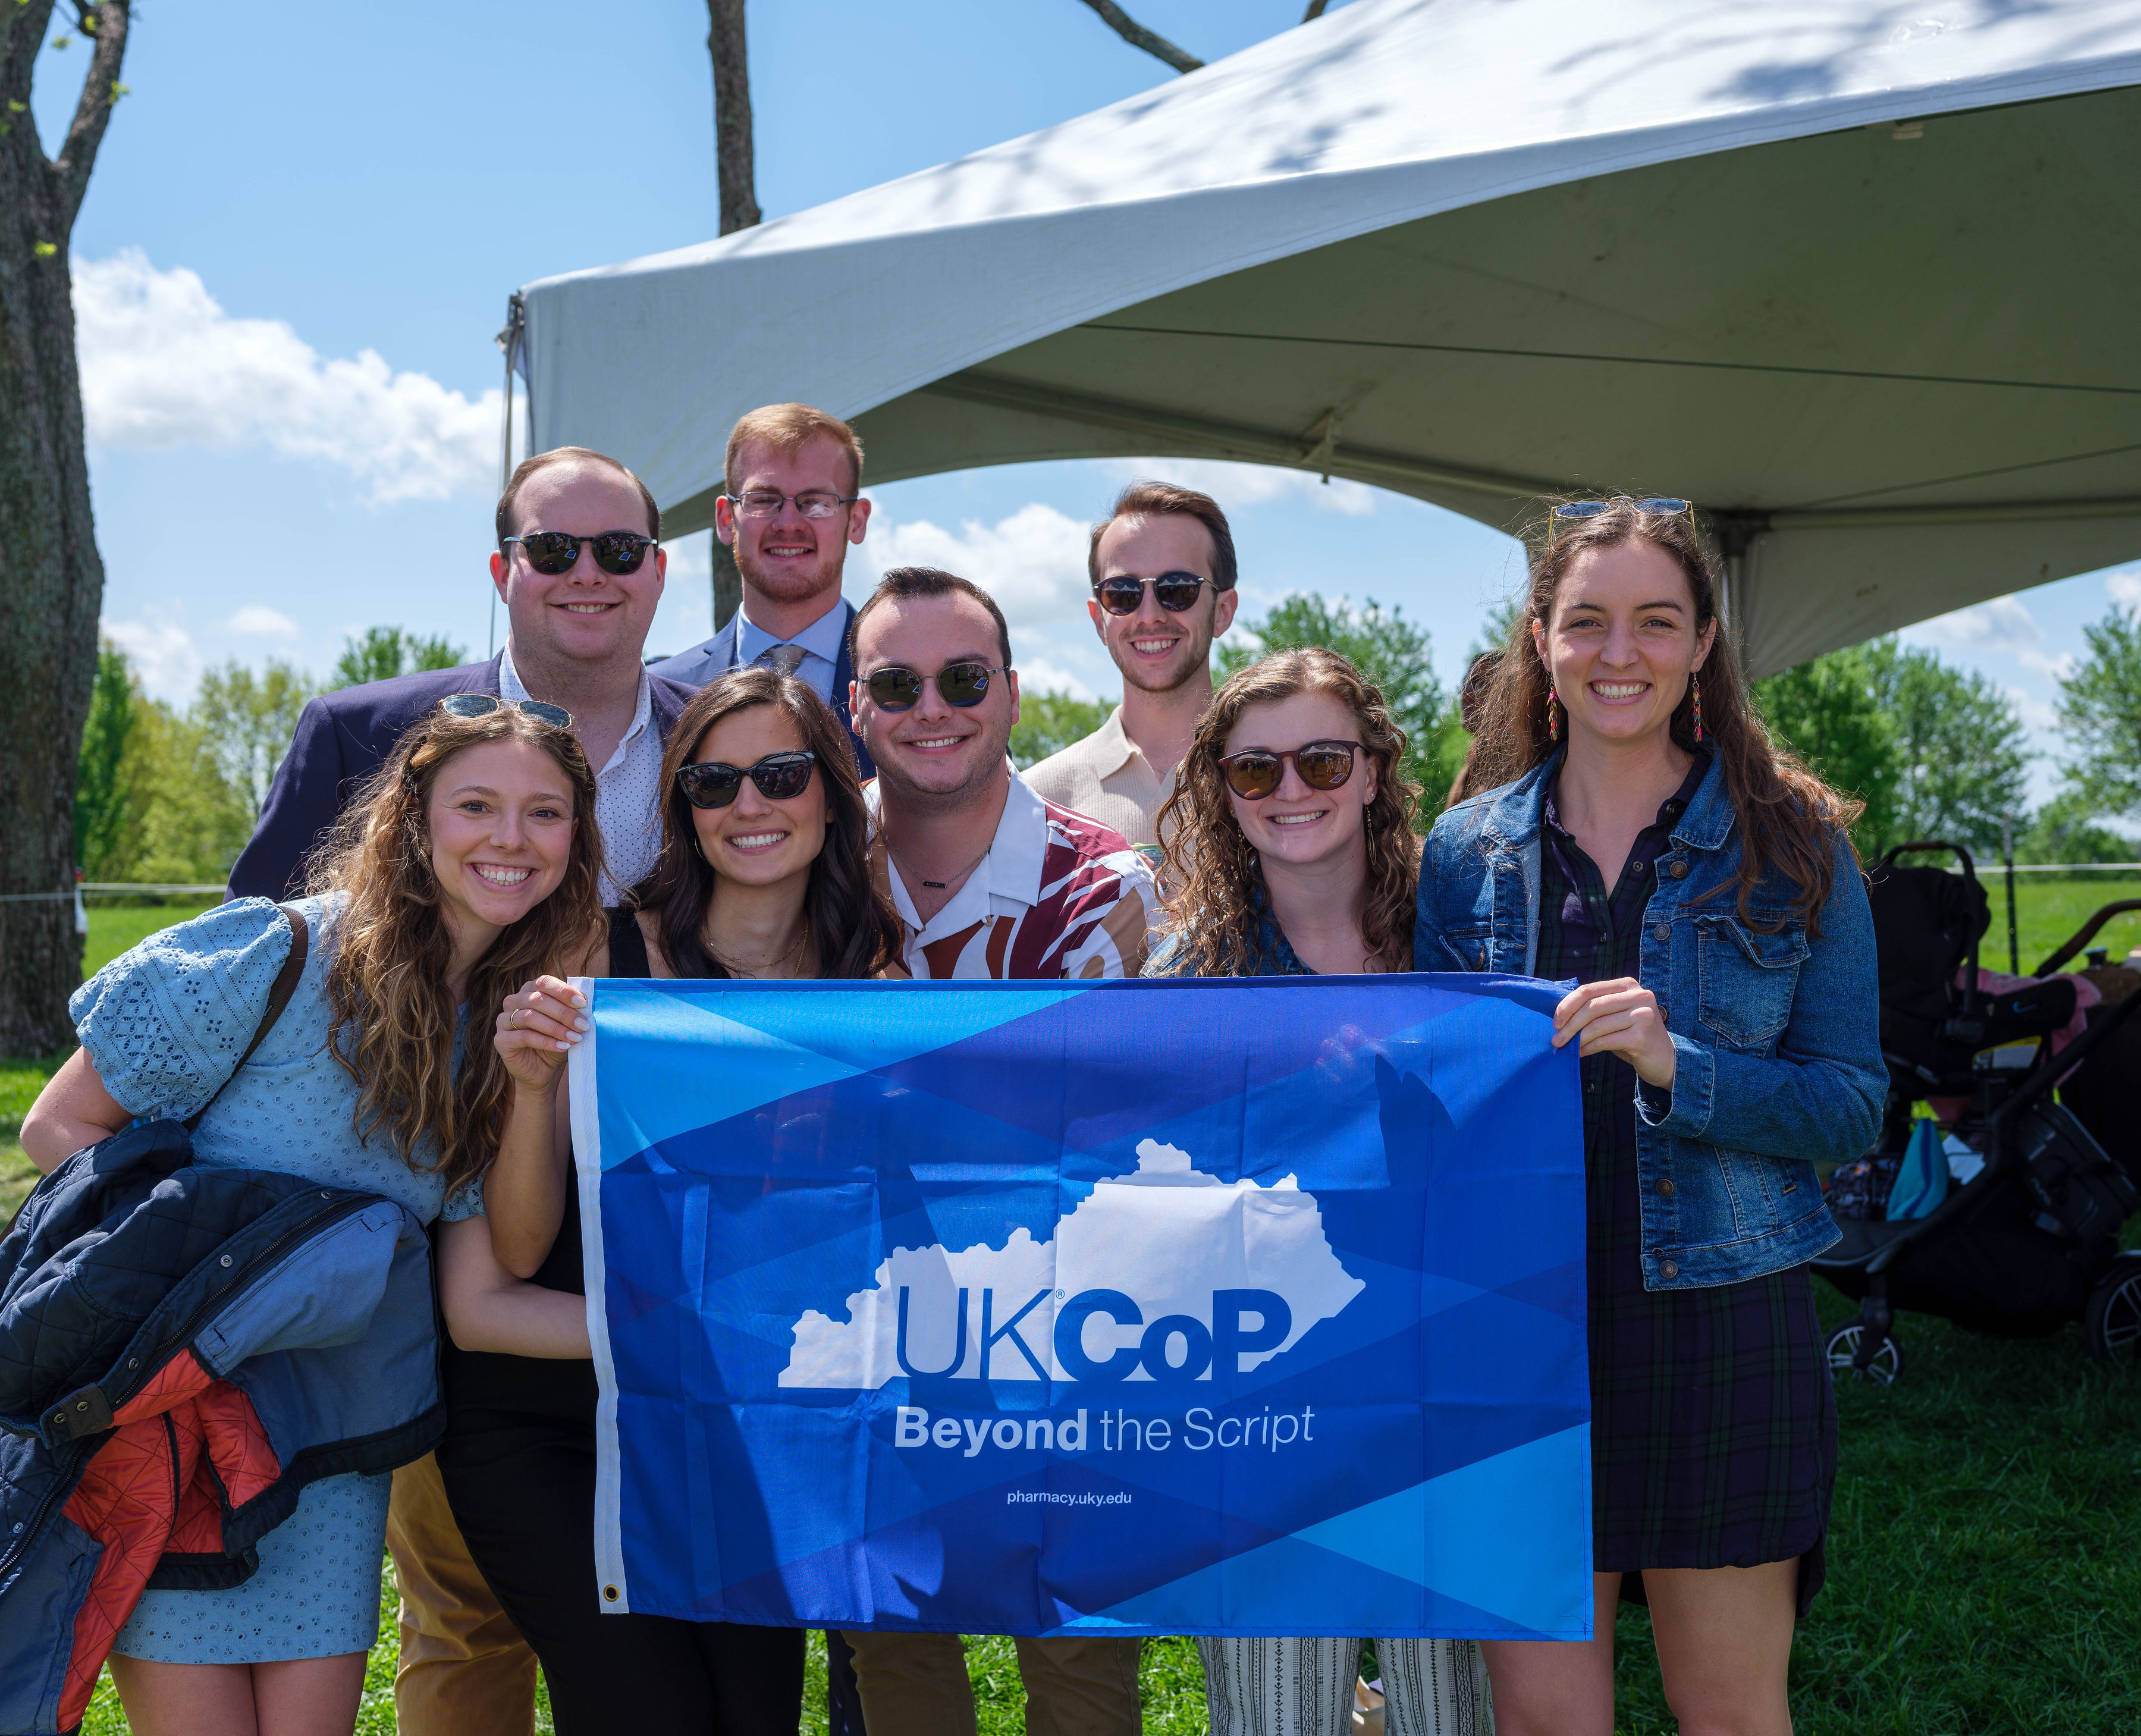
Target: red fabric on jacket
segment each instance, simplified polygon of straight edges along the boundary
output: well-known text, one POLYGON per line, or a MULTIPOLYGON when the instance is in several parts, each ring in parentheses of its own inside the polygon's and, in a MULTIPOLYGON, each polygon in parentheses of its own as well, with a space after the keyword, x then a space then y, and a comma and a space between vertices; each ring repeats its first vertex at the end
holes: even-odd
POLYGON ((222 1555, 224 1513, 264 1492, 281 1475, 279 1464, 249 1399, 229 1383, 217 1379, 190 1350, 161 1368, 137 1396, 114 1413, 114 1436, 96 1452, 62 1511, 67 1518, 104 1546, 76 1619, 59 1724, 70 1729, 84 1717, 104 1662, 161 1558, 167 1553, 222 1555))

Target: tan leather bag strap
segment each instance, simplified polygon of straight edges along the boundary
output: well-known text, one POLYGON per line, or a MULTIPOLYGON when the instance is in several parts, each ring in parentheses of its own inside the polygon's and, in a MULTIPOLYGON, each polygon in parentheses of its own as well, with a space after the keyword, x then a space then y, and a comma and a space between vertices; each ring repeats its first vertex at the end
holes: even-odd
POLYGON ((195 1129, 205 1114, 273 1030, 292 996, 303 971, 308 952, 308 925, 302 912, 292 904, 278 904, 292 932, 292 942, 289 952, 273 981, 262 1018, 249 1045, 232 1070, 232 1073, 197 1112, 183 1124, 189 1132, 195 1129))

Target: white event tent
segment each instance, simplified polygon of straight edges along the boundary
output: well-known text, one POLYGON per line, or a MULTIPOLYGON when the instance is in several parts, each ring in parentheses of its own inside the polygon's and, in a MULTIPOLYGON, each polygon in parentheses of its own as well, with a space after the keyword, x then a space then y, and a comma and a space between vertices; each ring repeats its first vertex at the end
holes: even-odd
POLYGON ((666 504, 671 535, 711 524, 728 426, 752 405, 799 398, 858 421, 874 481, 1037 458, 1173 455, 1291 465, 1405 492, 1505 529, 1522 523, 1543 491, 1622 487, 1691 496, 1714 520, 1730 562, 1730 612, 1757 674, 2009 590, 2141 555, 2141 0, 1361 0, 1186 77, 1048 130, 710 243, 529 285, 517 362, 528 383, 533 449, 582 443, 623 457, 666 504))

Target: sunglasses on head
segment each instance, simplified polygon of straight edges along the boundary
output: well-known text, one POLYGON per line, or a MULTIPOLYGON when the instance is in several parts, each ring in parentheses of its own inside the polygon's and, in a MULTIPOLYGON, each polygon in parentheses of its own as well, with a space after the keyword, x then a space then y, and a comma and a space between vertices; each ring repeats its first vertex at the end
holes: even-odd
POLYGON ((770 755, 746 769, 721 762, 696 762, 678 767, 675 781, 688 801, 701 809, 718 809, 730 805, 739 794, 743 779, 749 775, 762 796, 770 800, 785 800, 800 795, 810 783, 816 759, 814 750, 789 750, 770 755))
POLYGON ((1231 791, 1245 800, 1258 801, 1276 792, 1282 779, 1285 761, 1292 760, 1303 784, 1324 792, 1344 787, 1352 775, 1357 744, 1334 740, 1312 742, 1293 750, 1276 751, 1252 748, 1218 760, 1231 791))
POLYGON ((987 692, 992 676, 1007 671, 974 662, 956 662, 947 666, 932 678, 901 666, 888 666, 872 672, 863 683, 875 706, 886 711, 903 711, 913 708, 921 699, 925 681, 933 680, 943 702, 955 708, 970 708, 981 703, 987 692))
POLYGON ((509 705, 547 725, 569 730, 573 721, 572 713, 562 707, 533 699, 507 702, 498 696, 481 693, 465 693, 445 696, 438 701, 438 708, 454 716, 470 719, 488 716, 509 705))
POLYGON ((1558 534, 1562 529, 1572 529, 1582 523, 1607 514, 1617 507, 1626 506, 1643 515, 1671 517, 1685 514, 1692 516, 1693 507, 1691 500, 1676 497, 1648 497, 1637 499, 1622 495, 1609 499, 1568 501, 1557 504, 1551 511, 1551 534, 1558 534))
POLYGON ((539 531, 501 539, 501 548, 518 543, 532 569, 547 576, 559 576, 573 569, 583 543, 591 548, 595 565, 604 573, 618 577, 637 572, 649 551, 657 547, 657 539, 620 529, 585 538, 559 532, 539 531))
POLYGON ((1113 575, 1095 583, 1093 588, 1097 600, 1107 612, 1118 616, 1133 615, 1141 607, 1145 587, 1149 585, 1160 607, 1170 612, 1181 613, 1194 607, 1207 581, 1200 576, 1181 571, 1170 571, 1149 580, 1127 575, 1113 575))

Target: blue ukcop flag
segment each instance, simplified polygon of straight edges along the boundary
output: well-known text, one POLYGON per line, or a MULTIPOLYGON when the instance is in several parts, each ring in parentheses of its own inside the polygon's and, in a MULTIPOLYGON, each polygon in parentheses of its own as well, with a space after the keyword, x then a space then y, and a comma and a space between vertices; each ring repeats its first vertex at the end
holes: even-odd
POLYGON ((601 1607, 697 1620, 957 1632, 1590 1638, 1592 1607, 1582 1159, 1576 1047, 1550 1048, 1552 987, 1511 977, 1416 976, 1171 981, 879 983, 601 981, 569 1075, 591 1334, 600 1386, 596 1549, 601 1607))

